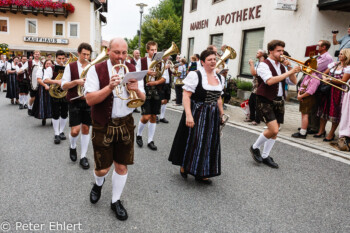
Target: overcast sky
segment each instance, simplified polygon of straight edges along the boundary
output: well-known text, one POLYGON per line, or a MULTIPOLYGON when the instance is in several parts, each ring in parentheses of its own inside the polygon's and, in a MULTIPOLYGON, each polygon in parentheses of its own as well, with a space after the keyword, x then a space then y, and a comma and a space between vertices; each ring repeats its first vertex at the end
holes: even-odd
POLYGON ((159 0, 108 0, 108 13, 104 14, 107 18, 107 25, 102 27, 102 40, 109 40, 114 37, 131 38, 137 34, 137 30, 139 30, 140 18, 140 8, 135 4, 140 3, 144 3, 148 5, 144 10, 143 16, 148 13, 150 8, 156 6, 159 2, 159 0))

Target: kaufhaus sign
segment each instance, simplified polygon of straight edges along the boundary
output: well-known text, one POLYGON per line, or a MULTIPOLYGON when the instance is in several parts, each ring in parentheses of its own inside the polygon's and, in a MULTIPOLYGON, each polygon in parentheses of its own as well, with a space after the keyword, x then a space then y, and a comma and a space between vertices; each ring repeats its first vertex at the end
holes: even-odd
POLYGON ((67 39, 49 38, 43 37, 37 37, 25 36, 24 39, 25 42, 31 42, 40 43, 57 44, 68 44, 69 42, 69 40, 67 39))

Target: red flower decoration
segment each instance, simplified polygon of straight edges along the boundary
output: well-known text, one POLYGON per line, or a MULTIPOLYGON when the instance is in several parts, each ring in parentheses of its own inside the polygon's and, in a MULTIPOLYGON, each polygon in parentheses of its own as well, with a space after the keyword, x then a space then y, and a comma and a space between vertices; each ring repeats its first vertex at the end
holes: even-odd
POLYGON ((71 3, 53 2, 51 1, 53 0, 0 0, 0 7, 3 6, 10 6, 14 5, 15 6, 20 6, 31 7, 41 9, 48 8, 55 9, 59 9, 63 8, 67 11, 74 14, 75 8, 71 3))

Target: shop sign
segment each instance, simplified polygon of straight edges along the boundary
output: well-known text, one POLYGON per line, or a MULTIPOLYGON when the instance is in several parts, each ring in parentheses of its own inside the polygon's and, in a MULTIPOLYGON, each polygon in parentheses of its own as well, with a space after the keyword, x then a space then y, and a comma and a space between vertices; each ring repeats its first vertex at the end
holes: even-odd
POLYGON ((203 28, 208 28, 208 24, 209 20, 207 19, 205 20, 203 20, 195 22, 190 24, 190 29, 191 31, 196 30, 205 29, 203 28))
POLYGON ((285 10, 296 11, 297 7, 297 0, 276 0, 276 9, 285 10))
POLYGON ((67 39, 50 38, 41 37, 37 37, 25 36, 24 39, 25 42, 31 42, 40 43, 57 44, 68 44, 69 40, 67 39))
POLYGON ((225 14, 218 16, 217 17, 216 23, 215 26, 220 26, 225 23, 226 24, 250 20, 253 20, 261 17, 261 5, 260 5, 252 7, 243 9, 243 10, 234 11, 230 13, 225 14))

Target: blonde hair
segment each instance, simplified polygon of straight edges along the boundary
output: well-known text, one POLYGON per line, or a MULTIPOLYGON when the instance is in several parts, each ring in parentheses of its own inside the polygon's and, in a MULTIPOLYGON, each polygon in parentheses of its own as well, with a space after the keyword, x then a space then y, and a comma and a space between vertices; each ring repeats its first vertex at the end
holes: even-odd
POLYGON ((344 64, 345 66, 349 66, 350 64, 350 48, 345 48, 347 49, 342 49, 341 51, 346 58, 344 64))

